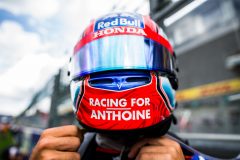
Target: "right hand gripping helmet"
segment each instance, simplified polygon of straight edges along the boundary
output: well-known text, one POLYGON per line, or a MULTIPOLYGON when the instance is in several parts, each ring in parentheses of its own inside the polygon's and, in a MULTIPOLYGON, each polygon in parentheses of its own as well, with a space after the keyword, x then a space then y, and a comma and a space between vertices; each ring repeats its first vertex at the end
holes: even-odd
POLYGON ((134 13, 113 13, 104 16, 91 22, 82 35, 81 39, 76 44, 70 63, 70 73, 71 81, 70 85, 74 111, 75 115, 81 126, 89 130, 104 133, 110 133, 152 135, 164 135, 169 128, 172 118, 172 113, 175 108, 175 91, 178 85, 176 74, 175 55, 173 49, 161 28, 148 16, 144 16, 134 13))

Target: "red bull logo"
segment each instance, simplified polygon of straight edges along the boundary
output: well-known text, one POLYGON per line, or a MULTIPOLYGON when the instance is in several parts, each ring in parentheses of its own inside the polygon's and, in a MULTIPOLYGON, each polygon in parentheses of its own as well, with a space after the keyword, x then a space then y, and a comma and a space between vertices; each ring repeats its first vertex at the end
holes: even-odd
POLYGON ((126 26, 138 28, 144 28, 144 24, 141 16, 140 15, 124 14, 112 14, 106 18, 97 20, 95 24, 94 31, 98 31, 104 29, 109 28, 122 26, 126 26))

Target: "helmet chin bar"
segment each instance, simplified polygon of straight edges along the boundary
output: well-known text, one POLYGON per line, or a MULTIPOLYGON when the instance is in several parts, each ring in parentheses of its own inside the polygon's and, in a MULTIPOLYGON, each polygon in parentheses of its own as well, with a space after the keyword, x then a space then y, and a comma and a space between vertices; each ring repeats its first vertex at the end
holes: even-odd
POLYGON ((80 126, 80 127, 85 129, 89 132, 94 132, 104 134, 111 137, 123 137, 131 139, 134 137, 159 137, 165 135, 168 131, 171 125, 173 119, 173 115, 170 115, 169 117, 162 121, 162 122, 152 126, 144 128, 131 130, 107 130, 95 129, 88 126, 78 121, 80 126))

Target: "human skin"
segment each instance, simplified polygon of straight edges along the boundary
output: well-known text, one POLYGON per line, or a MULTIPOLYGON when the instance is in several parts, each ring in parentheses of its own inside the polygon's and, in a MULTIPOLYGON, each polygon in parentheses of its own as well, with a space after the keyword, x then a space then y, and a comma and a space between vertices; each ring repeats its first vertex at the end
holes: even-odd
POLYGON ((128 155, 129 159, 130 158, 136 157, 136 160, 183 160, 185 159, 180 146, 177 142, 171 139, 166 136, 162 136, 164 137, 156 138, 152 138, 144 139, 138 142, 132 146, 128 155))
MULTIPOLYGON (((38 142, 34 148, 30 157, 30 160, 81 160, 81 155, 77 151, 81 144, 83 135, 77 126, 71 125, 64 126, 53 128, 47 129, 42 133, 40 138, 38 142)), ((130 159, 136 157, 136 160, 184 160, 184 158, 180 145, 176 142, 167 137, 163 137, 159 138, 144 139, 140 141, 133 145, 128 155, 130 159)))
POLYGON ((38 142, 34 148, 30 157, 30 160, 78 160, 80 159, 80 155, 77 151, 81 143, 81 138, 79 137, 82 137, 81 132, 77 127, 73 125, 68 125, 70 126, 65 126, 47 129, 43 131, 38 142))

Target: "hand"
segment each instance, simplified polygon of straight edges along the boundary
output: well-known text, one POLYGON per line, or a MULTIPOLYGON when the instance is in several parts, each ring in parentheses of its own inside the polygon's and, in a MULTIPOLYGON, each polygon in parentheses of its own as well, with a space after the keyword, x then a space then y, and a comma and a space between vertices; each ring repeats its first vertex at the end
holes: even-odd
POLYGON ((72 125, 68 125, 70 126, 65 126, 47 129, 42 133, 40 138, 38 142, 34 148, 30 157, 30 160, 80 160, 80 156, 77 152, 81 142, 80 138, 82 138, 82 136, 81 131, 77 128, 79 127, 72 125))
POLYGON ((157 138, 145 139, 137 143, 132 146, 128 155, 129 158, 133 158, 136 157, 136 160, 184 160, 184 156, 181 149, 180 145, 175 141, 169 138, 164 136, 164 137, 157 138))

